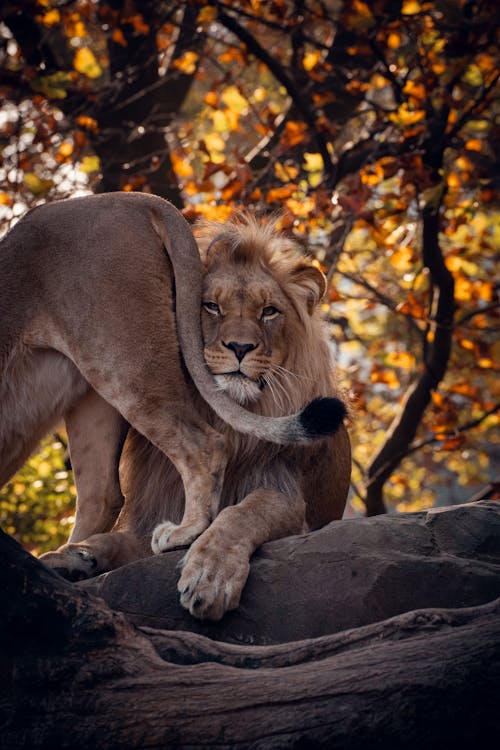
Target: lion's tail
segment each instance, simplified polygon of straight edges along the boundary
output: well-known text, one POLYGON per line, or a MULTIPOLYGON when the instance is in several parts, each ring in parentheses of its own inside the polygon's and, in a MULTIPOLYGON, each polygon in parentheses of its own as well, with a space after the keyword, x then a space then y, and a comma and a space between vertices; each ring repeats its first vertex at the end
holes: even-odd
POLYGON ((166 249, 173 267, 176 291, 176 323, 182 354, 187 368, 200 394, 220 418, 238 432, 254 435, 260 439, 280 444, 305 443, 336 433, 348 413, 345 405, 339 398, 319 398, 314 400, 298 413, 284 417, 266 417, 249 412, 219 389, 204 359, 200 318, 202 287, 202 268, 198 249, 189 226, 182 216, 171 204, 158 199, 158 211, 152 210, 152 223, 166 249))

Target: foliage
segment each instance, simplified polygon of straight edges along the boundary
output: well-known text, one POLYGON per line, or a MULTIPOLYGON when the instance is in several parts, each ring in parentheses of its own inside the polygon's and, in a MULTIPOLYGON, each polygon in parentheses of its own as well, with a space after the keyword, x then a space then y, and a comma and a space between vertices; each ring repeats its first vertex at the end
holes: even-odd
POLYGON ((65 447, 58 435, 44 441, 38 454, 30 459, 23 468, 4 488, 0 489, 0 525, 7 533, 12 534, 33 553, 43 553, 67 541, 68 533, 74 520, 74 506, 76 494, 72 473, 67 464, 65 456, 65 447))
POLYGON ((494 0, 335 2, 293 1, 169 2, 26 0, 8 5, 1 28, 0 83, 3 96, 0 209, 6 226, 34 203, 87 189, 151 190, 172 200, 190 218, 224 219, 232 210, 251 205, 260 211, 282 210, 281 225, 306 243, 327 272, 330 284, 325 310, 338 359, 357 401, 358 416, 352 427, 355 458, 352 506, 379 513, 387 505, 409 510, 445 500, 461 485, 466 495, 493 478, 498 405, 498 290, 493 277, 500 238, 500 215, 494 193, 496 120, 499 66, 494 0))

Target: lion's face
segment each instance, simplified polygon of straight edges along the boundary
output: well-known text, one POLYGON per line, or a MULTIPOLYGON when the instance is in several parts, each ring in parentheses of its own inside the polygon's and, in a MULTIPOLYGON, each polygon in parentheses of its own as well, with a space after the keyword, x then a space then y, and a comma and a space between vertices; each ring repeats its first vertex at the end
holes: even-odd
POLYGON ((291 317, 296 317, 296 313, 277 282, 263 270, 254 268, 235 267, 224 270, 219 267, 205 277, 202 319, 205 348, 205 358, 221 389, 225 390, 235 400, 242 404, 255 402, 266 387, 272 387, 273 376, 283 364, 286 354, 286 343, 285 328, 291 317))
POLYGON ((220 388, 242 405, 254 403, 266 392, 282 414, 290 411, 288 392, 297 390, 296 362, 290 363, 290 352, 302 348, 301 360, 306 356, 307 342, 305 348, 298 343, 307 339, 306 329, 325 290, 325 278, 319 270, 294 254, 294 246, 271 230, 247 219, 242 222, 230 225, 223 234, 212 239, 204 258, 205 272, 203 295, 202 321, 205 359, 220 388), (289 378, 296 378, 296 383, 291 386, 289 378))

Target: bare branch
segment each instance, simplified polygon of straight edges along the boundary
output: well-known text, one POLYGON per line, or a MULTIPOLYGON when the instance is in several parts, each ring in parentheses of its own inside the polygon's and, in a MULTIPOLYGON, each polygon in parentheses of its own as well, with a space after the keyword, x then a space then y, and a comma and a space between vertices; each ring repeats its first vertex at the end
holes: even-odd
MULTIPOLYGON (((399 462, 411 455, 419 451, 423 448, 434 444, 443 442, 443 438, 447 438, 451 439, 455 437, 479 426, 490 416, 500 410, 500 401, 481 415, 481 416, 451 430, 444 430, 439 432, 439 437, 435 435, 426 439, 413 443, 394 457, 399 462)), ((366 485, 367 488, 378 480, 387 468, 388 464, 379 468, 376 474, 372 476, 366 485)))

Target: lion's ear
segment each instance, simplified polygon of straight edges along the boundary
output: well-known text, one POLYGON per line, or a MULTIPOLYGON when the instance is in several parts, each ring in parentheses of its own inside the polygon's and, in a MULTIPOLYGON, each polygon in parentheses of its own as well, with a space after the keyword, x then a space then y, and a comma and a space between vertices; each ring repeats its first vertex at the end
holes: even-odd
POLYGON ((291 283, 298 288, 301 294, 306 296, 306 302, 308 311, 310 316, 326 292, 327 284, 325 275, 319 269, 314 266, 306 264, 300 264, 293 270, 291 278, 291 283))

